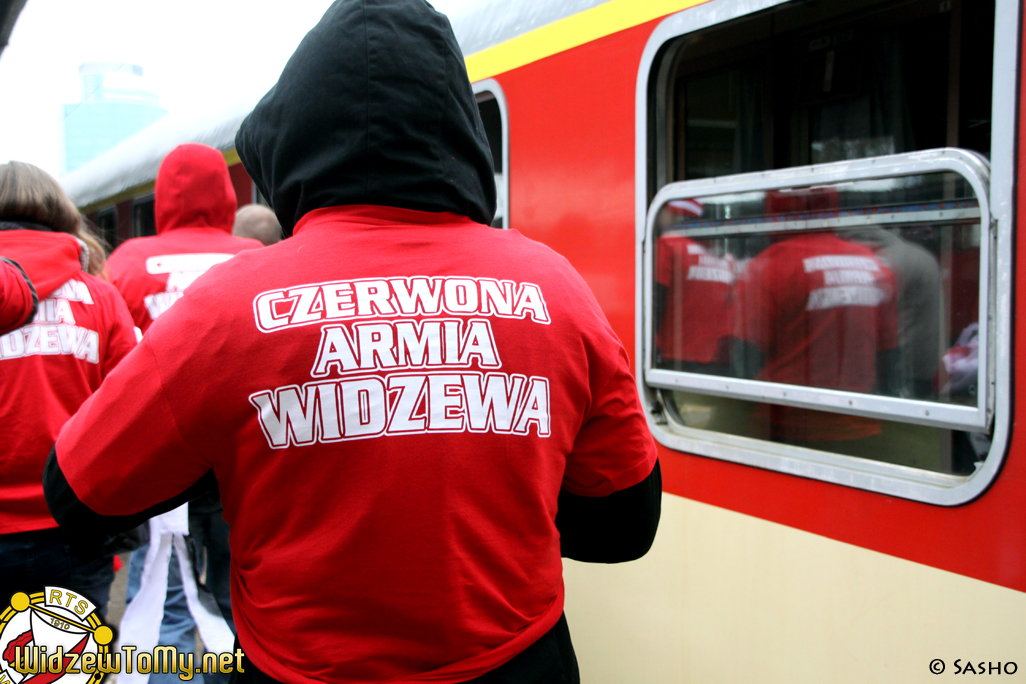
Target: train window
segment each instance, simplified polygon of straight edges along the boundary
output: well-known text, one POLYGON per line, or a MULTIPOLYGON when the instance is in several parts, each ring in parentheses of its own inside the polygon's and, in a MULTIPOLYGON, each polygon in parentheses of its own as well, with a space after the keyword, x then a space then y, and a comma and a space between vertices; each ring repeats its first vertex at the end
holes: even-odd
POLYGON ((154 207, 154 197, 151 195, 144 198, 136 199, 133 203, 133 222, 132 233, 133 237, 140 237, 156 235, 156 231, 154 207))
POLYGON ((100 212, 96 215, 96 227, 100 237, 105 241, 111 251, 118 246, 117 213, 116 207, 111 207, 100 212))
POLYGON ((649 404, 653 431, 661 442, 673 448, 946 505, 964 503, 983 491, 997 472, 1008 434, 1008 312, 997 304, 1009 293, 1012 156, 990 139, 1014 139, 1014 99, 998 93, 1015 82, 1014 49, 1003 59, 1001 19, 1018 21, 1015 1, 945 2, 850 0, 832 3, 764 2, 772 8, 751 15, 736 3, 715 0, 665 20, 652 35, 639 82, 639 104, 648 108, 639 137, 639 235, 643 249, 637 276, 645 305, 639 314, 640 388, 649 404))
POLYGON ((500 85, 491 78, 474 84, 474 90, 477 100, 481 117, 490 146, 495 170, 495 180, 497 195, 497 206, 496 213, 492 226, 500 228, 509 228, 509 207, 508 116, 505 98, 500 85))
POLYGON ((949 146, 990 154, 991 62, 984 57, 993 51, 994 0, 938 3, 934 0, 875 2, 849 0, 835 3, 787 3, 772 11, 712 29, 669 46, 665 118, 665 170, 657 185, 683 180, 868 157, 949 146))
POLYGON ((645 379, 660 390, 671 417, 683 426, 713 427, 724 432, 847 455, 857 455, 953 474, 971 474, 981 454, 966 447, 987 443, 992 402, 988 390, 988 331, 980 329, 980 310, 987 310, 986 293, 980 291, 980 273, 989 257, 982 235, 989 224, 986 193, 989 176, 986 160, 959 150, 920 154, 914 161, 922 172, 898 175, 912 159, 898 155, 859 165, 826 165, 802 179, 810 185, 791 186, 792 174, 770 173, 709 184, 689 182, 665 187, 652 214, 650 276, 653 305, 645 379), (730 396, 727 403, 701 400, 701 392, 730 396), (909 439, 925 446, 910 450, 909 439))

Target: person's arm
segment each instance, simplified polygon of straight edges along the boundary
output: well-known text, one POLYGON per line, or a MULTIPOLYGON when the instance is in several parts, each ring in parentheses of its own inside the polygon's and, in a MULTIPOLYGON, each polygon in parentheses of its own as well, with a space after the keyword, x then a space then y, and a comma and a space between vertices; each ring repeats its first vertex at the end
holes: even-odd
POLYGON ((644 555, 653 543, 661 512, 661 476, 653 440, 643 413, 626 353, 617 341, 604 362, 612 367, 600 374, 593 386, 591 408, 577 437, 567 463, 556 522, 561 538, 562 556, 579 561, 613 563, 634 560, 644 555))
POLYGON ((901 358, 899 348, 897 298, 898 289, 895 275, 889 270, 882 267, 881 276, 882 283, 879 285, 888 295, 877 308, 878 326, 876 365, 877 377, 876 389, 879 394, 890 396, 898 396, 900 392, 899 366, 901 358))
POLYGON ((209 470, 199 480, 179 494, 134 513, 125 515, 102 515, 80 500, 62 471, 55 444, 44 467, 43 484, 46 501, 52 515, 64 532, 67 538, 74 541, 76 546, 86 547, 104 544, 110 537, 130 530, 144 523, 150 518, 172 510, 198 497, 217 486, 213 471, 209 470))
POLYGON ((38 298, 35 288, 30 279, 18 263, 0 256, 0 335, 16 330, 31 321, 35 315, 38 305, 38 298))
POLYGON ((887 349, 878 351, 876 360, 877 368, 877 393, 887 396, 898 396, 900 392, 900 384, 898 375, 900 354, 898 349, 887 349))
MULTIPOLYGON (((108 522, 93 512, 78 500, 60 469, 53 447, 44 470, 44 493, 48 498, 48 505, 53 510, 61 510, 61 519, 67 521, 66 529, 69 543, 86 548, 101 546, 108 548, 117 547, 120 543, 116 535, 135 527, 150 516, 142 517, 139 523, 126 522, 129 526, 126 530, 114 519, 108 522)), ((105 316, 103 324, 106 332, 103 345, 103 355, 100 366, 101 377, 105 378, 127 355, 137 344, 132 318, 123 299, 113 286, 103 282, 102 287, 92 289, 94 298, 103 309, 105 316)))
POLYGON ((765 363, 765 356, 759 348, 747 341, 732 337, 731 364, 731 371, 734 376, 740 378, 752 379, 758 377, 765 363))
POLYGON ((577 496, 563 489, 559 495, 556 525, 561 535, 561 556, 584 562, 613 563, 635 560, 645 555, 653 543, 660 519, 662 483, 660 466, 657 460, 651 473, 639 483, 603 497, 577 496))
POLYGON ((110 307, 110 316, 105 353, 102 363, 102 373, 104 378, 134 349, 137 344, 134 321, 125 301, 115 288, 111 287, 109 290, 108 303, 110 307))
POLYGON ((169 510, 201 493, 211 469, 210 461, 183 436, 163 383, 160 369, 149 338, 145 339, 108 374, 101 386, 63 427, 46 466, 43 485, 48 506, 57 523, 73 537, 79 535, 100 539, 135 526, 155 514, 169 510))
POLYGON ((653 331, 659 331, 662 325, 669 295, 669 288, 661 283, 657 282, 653 284, 653 331))

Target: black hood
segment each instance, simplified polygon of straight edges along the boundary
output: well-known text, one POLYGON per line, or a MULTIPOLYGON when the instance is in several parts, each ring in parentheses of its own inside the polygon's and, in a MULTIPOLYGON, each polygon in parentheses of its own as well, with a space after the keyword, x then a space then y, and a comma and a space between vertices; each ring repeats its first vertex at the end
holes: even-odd
POLYGON ((341 205, 368 204, 437 212, 453 212, 490 225, 497 201, 490 150, 460 50, 447 18, 423 0, 337 0, 299 45, 275 85, 244 120, 236 136, 236 148, 244 166, 271 205, 287 235, 303 215, 315 209, 341 205))

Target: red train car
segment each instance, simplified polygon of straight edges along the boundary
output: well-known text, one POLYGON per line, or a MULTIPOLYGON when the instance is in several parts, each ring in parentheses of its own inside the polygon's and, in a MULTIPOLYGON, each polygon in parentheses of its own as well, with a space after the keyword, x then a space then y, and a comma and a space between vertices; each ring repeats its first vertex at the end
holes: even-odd
MULTIPOLYGON (((1008 676, 1026 664, 1026 444, 1016 425, 1024 343, 1017 335, 1021 202, 1021 3, 1017 0, 585 0, 558 2, 495 0, 452 16, 479 99, 501 182, 501 227, 519 230, 564 254, 584 276, 633 355, 639 386, 660 451, 665 483, 663 522, 653 552, 637 563, 608 567, 566 563, 567 609, 586 682, 912 682, 996 668, 1008 676)), ((64 180, 66 188, 113 242, 152 230, 148 197, 160 158, 180 141, 206 142, 225 150, 241 202, 259 201, 230 146, 249 101, 212 118, 164 120, 64 180)))

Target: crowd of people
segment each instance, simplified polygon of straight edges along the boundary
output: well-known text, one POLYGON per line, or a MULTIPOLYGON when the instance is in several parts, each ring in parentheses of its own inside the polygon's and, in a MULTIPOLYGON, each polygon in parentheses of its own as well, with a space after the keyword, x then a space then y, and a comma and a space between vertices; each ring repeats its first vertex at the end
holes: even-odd
MULTIPOLYGON (((37 167, 16 161, 0 165, 0 279, 3 361, 4 414, 6 422, 2 467, 5 479, 0 495, 5 502, 0 520, 0 597, 34 587, 67 586, 80 590, 104 609, 109 599, 117 552, 131 552, 127 594, 129 608, 123 631, 129 634, 148 620, 160 620, 159 643, 193 653, 196 641, 196 617, 231 624, 229 541, 216 485, 188 504, 188 526, 177 535, 189 558, 183 564, 168 543, 169 557, 148 557, 149 523, 93 545, 80 545, 64 540, 43 498, 42 473, 45 457, 64 422, 102 382, 152 324, 208 268, 240 252, 280 241, 281 229, 272 210, 262 205, 247 205, 236 211, 236 197, 222 153, 205 145, 184 144, 169 153, 157 176, 155 237, 128 239, 106 259, 106 247, 53 178, 37 167), (165 595, 135 600, 151 567, 168 576, 163 590, 152 581, 146 584, 147 595, 161 590, 165 595), (188 606, 186 588, 212 595, 218 614, 204 614, 204 603, 188 606)), ((153 673, 154 680, 176 676, 153 673)))
POLYGON ((422 0, 338 0, 306 37, 272 89, 240 126, 235 145, 244 167, 273 208, 238 205, 223 154, 200 144, 181 144, 163 159, 155 183, 156 236, 128 239, 110 254, 54 178, 28 163, 0 164, 0 599, 54 585, 78 592, 106 610, 117 554, 130 552, 127 609, 120 626, 122 642, 193 650, 197 634, 211 652, 242 647, 247 664, 230 678, 253 682, 576 682, 577 665, 563 608, 562 557, 605 563, 637 559, 651 547, 660 515, 661 474, 626 352, 582 278, 555 252, 514 232, 490 228, 497 200, 490 151, 459 48, 446 18, 422 0))

